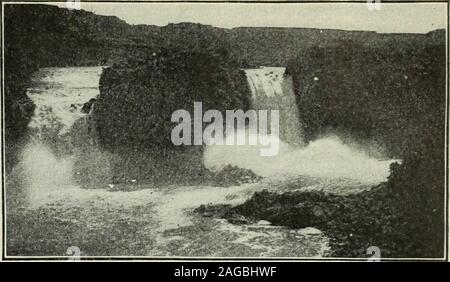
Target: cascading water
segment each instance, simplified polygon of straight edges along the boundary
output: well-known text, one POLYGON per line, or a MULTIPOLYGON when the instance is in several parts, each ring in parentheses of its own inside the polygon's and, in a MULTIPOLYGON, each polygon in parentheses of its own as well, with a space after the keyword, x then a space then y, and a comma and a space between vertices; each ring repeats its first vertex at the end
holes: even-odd
MULTIPOLYGON (((264 225, 233 225, 226 221, 212 218, 203 218, 188 211, 207 203, 218 204, 239 204, 264 187, 258 183, 224 188, 204 185, 171 187, 157 187, 143 184, 139 190, 127 192, 107 190, 108 183, 98 183, 96 189, 83 189, 73 181, 73 157, 71 153, 55 154, 55 148, 62 147, 74 137, 72 127, 77 119, 86 115, 80 111, 82 105, 98 94, 98 83, 102 67, 84 68, 52 68, 40 70, 33 78, 33 83, 27 93, 37 106, 30 128, 36 133, 23 151, 15 176, 25 188, 26 204, 21 204, 19 209, 8 207, 8 255, 66 255, 67 247, 76 246, 86 255, 197 256, 275 256, 294 256, 299 257, 322 256, 328 249, 328 239, 317 230, 310 228, 293 231, 283 227, 264 225)), ((7 189, 16 190, 15 182, 10 182, 7 189)), ((86 138, 78 132, 75 138, 86 138)))
POLYGON ((304 147, 297 105, 291 77, 284 75, 285 68, 277 67, 263 67, 256 69, 246 70, 247 79, 252 93, 253 101, 252 105, 254 109, 280 110, 280 146, 278 154, 272 157, 260 156, 259 151, 259 146, 250 146, 244 145, 226 146, 214 145, 208 147, 205 153, 205 165, 210 168, 217 169, 229 164, 249 169, 262 176, 273 178, 295 178, 301 176, 308 176, 332 179, 346 178, 355 180, 364 183, 378 183, 386 180, 389 173, 389 166, 392 160, 386 160, 380 161, 370 157, 364 152, 351 147, 345 144, 336 136, 332 136, 313 141, 304 147))
MULTIPOLYGON (((295 230, 264 224, 234 225, 224 220, 204 218, 189 212, 203 204, 228 204, 235 205, 243 202, 255 192, 265 189, 292 189, 276 178, 281 175, 284 179, 307 175, 327 177, 344 177, 374 181, 383 181, 387 174, 388 162, 379 162, 342 144, 337 138, 322 139, 303 146, 291 79, 283 76, 284 68, 264 68, 246 71, 253 95, 253 108, 258 109, 280 109, 280 153, 273 157, 260 157, 260 146, 208 146, 205 153, 205 164, 211 167, 232 164, 251 169, 258 174, 271 180, 225 188, 204 185, 171 187, 158 187, 142 184, 141 189, 128 192, 107 190, 108 183, 99 183, 97 189, 82 189, 73 180, 73 156, 69 153, 55 154, 55 147, 64 149, 66 142, 72 137, 70 127, 85 114, 80 111, 82 104, 99 94, 98 83, 102 67, 86 68, 52 68, 39 70, 27 93, 37 106, 30 127, 36 134, 22 152, 17 172, 21 185, 25 184, 28 203, 17 209, 8 209, 8 254, 15 255, 65 255, 67 247, 78 246, 86 255, 206 256, 245 256, 300 257, 323 256, 328 250, 328 238, 316 229, 310 228, 295 230)), ((17 189, 11 182, 6 189, 17 189)), ((336 187, 336 180, 329 186, 336 187)), ((85 138, 81 133, 76 138, 85 138)))
POLYGON ((21 171, 21 176, 25 181, 26 185, 24 194, 29 205, 39 205, 48 200, 48 196, 55 197, 60 191, 62 187, 66 188, 73 185, 73 158, 70 153, 70 129, 77 119, 85 115, 82 111, 83 104, 99 94, 98 85, 102 67, 84 67, 80 68, 42 68, 33 76, 31 86, 27 89, 27 94, 36 106, 34 114, 29 125, 32 135, 29 142, 21 153, 21 160, 19 164, 21 171), (59 157, 56 152, 61 153, 59 157))
POLYGON ((252 94, 252 108, 256 110, 279 110, 280 114, 280 139, 292 146, 297 145, 303 145, 299 116, 293 87, 292 78, 284 75, 286 69, 282 67, 264 67, 256 69, 249 69, 245 71, 252 94))
POLYGON ((57 130, 56 134, 61 135, 65 134, 78 118, 86 114, 81 111, 83 104, 96 97, 99 93, 99 80, 103 67, 84 67, 82 68, 44 68, 39 70, 34 76, 32 80, 32 86, 28 89, 27 94, 32 100, 36 106, 35 112, 29 125, 29 127, 33 128, 40 132, 44 130, 57 130))

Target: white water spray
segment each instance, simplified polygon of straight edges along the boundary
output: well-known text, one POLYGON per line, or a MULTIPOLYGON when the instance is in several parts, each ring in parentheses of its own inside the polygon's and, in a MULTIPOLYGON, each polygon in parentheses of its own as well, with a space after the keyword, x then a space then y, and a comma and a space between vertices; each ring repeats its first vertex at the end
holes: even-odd
POLYGON ((21 161, 19 165, 21 168, 26 185, 25 190, 26 202, 32 206, 38 206, 41 204, 46 202, 49 195, 55 194, 64 187, 72 185, 73 181, 72 174, 72 158, 57 159, 53 153, 49 148, 38 141, 33 141, 25 147, 21 155, 21 161))
POLYGON ((25 200, 31 206, 38 206, 47 201, 49 197, 55 197, 65 189, 74 185, 73 174, 73 156, 57 157, 52 150, 52 145, 61 146, 57 144, 51 144, 52 140, 57 140, 66 134, 77 119, 85 115, 81 110, 83 104, 99 94, 98 85, 102 67, 85 67, 83 68, 45 68, 38 71, 32 78, 32 86, 27 90, 27 94, 35 104, 36 108, 29 127, 35 130, 36 134, 21 152, 18 170, 25 186, 24 191, 25 200), (42 139, 44 131, 48 140, 42 139))
POLYGON ((213 169, 219 169, 229 164, 249 169, 262 176, 273 178, 295 178, 303 175, 308 176, 326 178, 345 178, 352 179, 365 183, 378 183, 384 181, 389 174, 389 165, 394 160, 385 160, 381 161, 370 157, 364 152, 351 147, 343 143, 338 137, 332 136, 320 139, 312 142, 306 146, 300 145, 303 143, 298 111, 292 86, 292 78, 284 76, 284 68, 264 68, 248 70, 246 72, 253 97, 253 107, 260 109, 264 107, 279 109, 281 114, 280 123, 281 132, 280 137, 280 147, 278 155, 271 157, 260 157, 258 146, 210 146, 206 149, 204 161, 206 166, 213 169))

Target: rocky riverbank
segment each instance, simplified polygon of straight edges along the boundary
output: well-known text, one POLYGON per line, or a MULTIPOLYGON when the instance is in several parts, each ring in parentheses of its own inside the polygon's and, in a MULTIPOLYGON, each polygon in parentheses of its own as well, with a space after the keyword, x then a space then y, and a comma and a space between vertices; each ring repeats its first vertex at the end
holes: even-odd
POLYGON ((384 184, 380 184, 372 189, 358 193, 347 195, 339 195, 318 191, 297 191, 281 193, 267 190, 257 192, 248 200, 244 203, 236 206, 228 205, 203 205, 194 210, 203 216, 223 218, 234 224, 243 225, 253 224, 263 221, 275 226, 285 226, 293 229, 314 228, 321 230, 330 238, 331 256, 344 257, 368 257, 367 249, 372 246, 379 247, 382 257, 402 257, 403 251, 410 243, 409 239, 404 234, 404 224, 402 220, 401 211, 396 208, 396 202, 400 201, 399 197, 384 184))

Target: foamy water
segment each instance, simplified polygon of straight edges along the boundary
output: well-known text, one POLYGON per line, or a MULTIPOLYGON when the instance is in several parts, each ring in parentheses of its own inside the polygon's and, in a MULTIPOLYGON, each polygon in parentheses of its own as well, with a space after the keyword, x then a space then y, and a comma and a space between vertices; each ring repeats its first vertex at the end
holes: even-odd
POLYGON ((25 189, 26 201, 30 207, 40 206, 47 203, 52 196, 59 193, 62 188, 70 186, 73 182, 72 173, 72 159, 70 158, 57 159, 47 146, 44 145, 38 141, 33 141, 26 146, 21 154, 21 160, 18 166, 22 169, 22 174, 20 177, 24 178, 26 185, 25 189))
POLYGON ((206 166, 211 169, 219 169, 230 164, 249 169, 261 176, 280 179, 295 178, 299 176, 307 176, 329 178, 347 178, 357 180, 363 183, 378 183, 386 180, 389 173, 389 165, 395 160, 380 160, 372 158, 362 151, 352 148, 344 143, 337 137, 328 137, 311 142, 308 146, 303 147, 291 146, 281 141, 278 155, 270 157, 260 155, 260 146, 224 146, 216 145, 207 147, 204 157, 206 166))
POLYGON ((285 69, 284 67, 262 67, 255 69, 249 69, 245 70, 249 84, 254 100, 258 100, 257 96, 261 95, 267 97, 274 98, 283 95, 283 86, 282 86, 285 69))
POLYGON ((261 67, 256 69, 249 69, 245 70, 246 75, 252 95, 252 108, 258 110, 278 110, 280 114, 280 139, 289 144, 300 145, 304 144, 302 136, 298 110, 295 95, 293 89, 293 82, 291 76, 285 76, 285 67, 261 67))
POLYGON ((76 120, 86 114, 80 111, 84 103, 95 97, 99 94, 99 80, 103 67, 80 67, 76 68, 44 68, 39 70, 32 78, 32 87, 28 88, 27 93, 36 106, 35 113, 29 125, 29 127, 41 130, 45 127, 48 128, 55 128, 60 125, 60 134, 66 133, 76 120))
MULTIPOLYGON (((276 156, 261 156, 260 152, 261 146, 240 145, 230 146, 213 145, 207 147, 204 157, 204 162, 207 167, 213 169, 219 169, 229 164, 249 169, 261 176, 278 179, 286 179, 307 176, 329 178, 346 178, 356 180, 363 183, 378 183, 386 180, 389 173, 389 165, 395 160, 379 160, 368 156, 364 151, 353 148, 345 144, 336 136, 330 136, 311 142, 305 146, 302 138, 300 121, 291 77, 285 75, 285 68, 279 67, 260 67, 262 68, 245 70, 253 98, 252 105, 254 109, 278 109, 281 115, 280 121, 279 152, 276 156)), ((248 132, 237 132, 242 135, 248 135, 248 132)))
MULTIPOLYGON (((192 214, 192 210, 203 204, 240 204, 250 197, 253 193, 270 187, 258 183, 229 187, 192 186, 178 187, 174 186, 156 187, 142 185, 140 190, 128 192, 117 191, 111 192, 104 187, 93 189, 83 189, 73 183, 70 172, 72 163, 70 158, 57 159, 46 146, 39 143, 32 143, 26 148, 21 164, 27 184, 27 200, 26 211, 42 214, 42 210, 48 209, 48 214, 45 218, 46 222, 54 220, 55 228, 60 228, 63 233, 66 226, 81 225, 85 231, 79 234, 86 238, 98 236, 98 232, 110 232, 106 224, 117 224, 123 221, 122 232, 129 236, 137 231, 127 228, 128 224, 132 227, 138 225, 138 234, 127 242, 117 241, 117 249, 144 243, 147 256, 194 256, 200 254, 204 256, 270 256, 274 257, 293 256, 323 256, 329 249, 328 238, 319 231, 309 235, 308 230, 292 230, 278 226, 241 225, 235 226, 224 220, 216 220, 212 218, 202 219, 200 215, 192 214), (204 250, 204 241, 210 247, 204 250), (220 251, 228 249, 232 251, 226 252, 220 251), (79 209, 83 211, 78 217, 79 209)), ((27 239, 40 238, 44 230, 48 230, 49 226, 42 226, 42 230, 35 230, 36 233, 27 239)), ((103 253, 93 253, 88 249, 82 249, 83 253, 90 255, 100 255, 103 253)), ((46 235, 43 240, 57 240, 51 235, 46 235)), ((68 239, 66 245, 71 246, 74 239, 68 239)), ((132 255, 137 253, 119 253, 117 255, 132 255)), ((70 238, 78 238, 76 234, 70 234, 70 238)), ((115 241, 110 239, 108 244, 115 244, 115 241)), ((62 255, 65 253, 57 253, 53 255, 62 255)))
MULTIPOLYGON (((332 137, 311 142, 308 146, 301 146, 298 116, 291 80, 283 76, 285 68, 262 68, 247 71, 247 75, 254 98, 254 108, 264 109, 268 104, 281 111, 282 129, 279 154, 274 157, 260 157, 260 146, 208 146, 204 158, 206 167, 217 168, 230 164, 249 169, 266 178, 262 182, 231 187, 189 186, 175 186, 155 187, 138 183, 140 190, 128 192, 106 190, 109 183, 100 184, 96 189, 81 189, 73 179, 73 156, 58 158, 42 140, 35 138, 22 152, 19 166, 25 185, 26 204, 24 216, 39 214, 52 225, 32 230, 24 242, 15 240, 19 250, 29 243, 38 244, 42 241, 67 240, 64 238, 54 238, 54 233, 46 233, 48 229, 59 228, 65 233, 67 226, 75 225, 81 228, 82 233, 66 234, 73 239, 85 240, 98 237, 105 232, 115 232, 116 225, 120 227, 117 236, 125 233, 131 239, 108 239, 109 244, 116 244, 118 255, 130 255, 137 254, 175 256, 294 256, 298 257, 323 256, 328 249, 328 239, 318 230, 307 229, 293 230, 278 226, 254 225, 234 225, 222 220, 200 217, 191 211, 202 204, 239 204, 251 197, 254 192, 264 190, 281 191, 284 182, 302 176, 324 177, 324 185, 317 184, 297 188, 319 189, 331 187, 339 190, 338 183, 349 184, 337 178, 355 179, 364 182, 378 182, 386 179, 390 161, 379 161, 368 157, 364 152, 353 149, 332 137), (114 229, 108 229, 113 223, 114 229)), ((36 74, 33 85, 27 92, 37 107, 30 127, 38 129, 60 127, 58 134, 66 133, 77 119, 85 114, 79 112, 83 104, 98 94, 98 82, 102 67, 82 68, 55 68, 43 69, 36 74)), ((81 250, 91 255, 100 255, 89 250, 81 250)), ((54 255, 66 255, 64 249, 54 255)), ((36 228, 40 226, 31 225, 20 228, 36 228)), ((73 241, 62 242, 71 247, 73 241)))

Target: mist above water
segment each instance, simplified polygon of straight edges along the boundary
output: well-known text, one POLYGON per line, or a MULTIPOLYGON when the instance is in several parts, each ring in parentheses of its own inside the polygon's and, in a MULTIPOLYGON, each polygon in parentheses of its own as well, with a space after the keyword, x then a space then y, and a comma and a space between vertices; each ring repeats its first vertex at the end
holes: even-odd
MULTIPOLYGON (((138 234, 148 248, 145 252, 150 255, 177 255, 180 251, 185 255, 203 252, 207 255, 214 255, 214 250, 240 250, 231 256, 246 254, 240 251, 244 245, 249 255, 294 256, 315 255, 322 256, 329 240, 317 230, 311 237, 302 230, 294 231, 276 226, 244 225, 233 225, 225 221, 217 222, 211 219, 197 220, 189 211, 203 204, 238 204, 244 202, 255 192, 264 189, 271 189, 272 185, 262 182, 224 188, 203 185, 174 187, 158 187, 142 186, 150 189, 141 189, 127 192, 106 190, 109 183, 101 183, 94 189, 83 189, 75 183, 73 165, 75 157, 69 154, 58 157, 52 152, 55 146, 36 134, 22 151, 15 175, 20 178, 27 209, 34 213, 36 208, 47 207, 40 216, 50 224, 42 228, 34 224, 22 228, 35 228, 35 232, 24 243, 37 239, 47 235, 44 241, 68 244, 74 243, 69 239, 104 238, 102 234, 118 234, 117 239, 106 240, 120 247, 134 246, 136 242, 135 235, 128 241, 120 240, 122 235, 138 234), (64 233, 62 239, 54 238, 53 229, 67 231, 67 226, 80 226, 82 234, 64 233), (183 236, 175 236, 166 231, 183 227, 183 236), (205 240, 210 248, 205 251, 205 240), (197 230, 202 230, 200 238, 197 230)), ((253 106, 257 109, 279 109, 281 118, 280 131, 282 137, 270 136, 279 140, 279 154, 273 157, 260 157, 261 145, 243 146, 207 146, 204 155, 204 164, 210 168, 218 168, 230 164, 249 169, 262 176, 281 180, 307 175, 328 178, 350 178, 368 182, 377 182, 385 180, 388 174, 389 161, 380 161, 368 157, 365 153, 345 145, 335 137, 323 138, 304 146, 302 141, 295 99, 289 79, 281 76, 285 69, 270 69, 267 77, 264 70, 255 70, 249 79, 253 84, 253 106)), ((55 126, 60 129, 52 132, 60 137, 66 134, 77 118, 82 117, 80 107, 98 94, 98 79, 102 68, 51 68, 40 72, 28 94, 37 106, 31 127, 41 131, 55 126)), ((104 166, 102 160, 95 155, 89 156, 104 166)), ((17 189, 15 185, 8 185, 8 189, 17 189)))
POLYGON ((63 141, 63 135, 67 134, 77 119, 85 115, 81 110, 83 104, 99 94, 99 79, 103 67, 79 67, 75 68, 42 68, 32 78, 31 87, 27 89, 27 94, 36 106, 35 111, 29 126, 35 133, 20 154, 20 159, 16 169, 19 175, 15 176, 20 178, 23 185, 22 189, 25 200, 30 206, 38 206, 45 203, 51 198, 58 197, 67 192, 68 187, 74 187, 73 168, 74 157, 63 152, 62 157, 57 157, 52 149, 60 149, 64 151, 67 144, 51 143, 59 139, 63 141), (47 138, 43 138, 44 131, 47 138))
POLYGON ((345 178, 357 180, 363 183, 376 183, 385 181, 389 174, 389 166, 394 160, 385 160, 381 161, 377 159, 369 157, 365 152, 352 148, 344 143, 337 137, 332 136, 320 139, 312 142, 304 147, 291 146, 281 141, 278 155, 271 157, 265 157, 260 155, 260 151, 258 146, 222 146, 216 145, 208 147, 205 152, 205 164, 208 168, 215 169, 219 169, 229 164, 252 170, 252 171, 261 176, 273 178, 295 178, 302 175, 307 176, 327 178, 345 178))
POLYGON ((58 129, 60 134, 66 133, 78 118, 86 114, 81 112, 81 107, 92 98, 95 98, 99 93, 99 80, 103 67, 78 67, 76 68, 41 68, 32 78, 32 86, 27 90, 27 94, 36 106, 35 112, 29 125, 30 128, 37 129, 39 133, 44 129, 58 129))
MULTIPOLYGON (((345 144, 337 136, 330 136, 316 140, 305 146, 301 130, 299 115, 292 83, 292 78, 284 75, 285 68, 262 67, 257 69, 245 70, 252 94, 253 101, 252 106, 256 109, 276 109, 280 111, 280 122, 279 151, 278 155, 271 157, 260 156, 260 146, 240 145, 232 146, 222 146, 216 145, 208 146, 205 152, 204 160, 206 167, 213 169, 219 169, 229 164, 249 169, 262 176, 273 178, 294 178, 302 175, 326 178, 345 178, 357 180, 364 183, 376 183, 385 181, 390 172, 388 167, 393 160, 380 160, 370 157, 360 149, 353 148, 345 144)), ((248 135, 248 131, 237 133, 248 135)))
POLYGON ((73 159, 69 157, 58 159, 50 149, 39 141, 35 140, 26 145, 21 154, 21 159, 18 165, 19 166, 25 187, 23 187, 25 193, 26 201, 29 205, 39 205, 44 202, 46 202, 49 195, 54 194, 65 187, 74 184, 72 171, 73 159))
MULTIPOLYGON (((264 157, 260 155, 262 145, 208 146, 204 154, 204 163, 207 168, 218 169, 229 164, 249 169, 262 176, 276 179, 293 178, 304 175, 327 178, 346 178, 353 179, 366 183, 375 183, 384 181, 389 174, 389 165, 391 160, 380 161, 370 157, 362 151, 346 145, 336 137, 331 136, 314 141, 304 147, 301 134, 297 108, 290 78, 284 76, 284 68, 262 68, 246 71, 253 97, 253 108, 258 109, 276 109, 280 111, 280 137, 270 136, 279 140, 279 153, 272 157, 264 157)), ((40 130, 54 126, 63 127, 57 134, 66 134, 77 118, 85 115, 79 111, 83 103, 98 95, 98 82, 102 67, 91 68, 51 68, 42 70, 35 76, 33 85, 27 93, 37 106, 31 127, 40 130)), ((53 144, 46 144, 36 135, 22 152, 19 165, 23 181, 26 185, 26 198, 30 204, 40 205, 52 198, 73 196, 79 198, 88 193, 76 185, 73 176, 73 156, 56 157, 52 150, 53 144)), ((106 188, 109 183, 105 183, 101 188, 106 188)))

